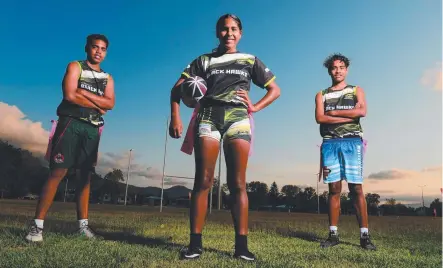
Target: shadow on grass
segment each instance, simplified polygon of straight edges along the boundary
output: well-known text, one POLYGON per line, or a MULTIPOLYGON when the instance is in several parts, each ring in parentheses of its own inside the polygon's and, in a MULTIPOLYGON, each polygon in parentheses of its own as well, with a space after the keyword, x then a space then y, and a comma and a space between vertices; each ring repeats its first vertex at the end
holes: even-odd
MULTIPOLYGON (((326 238, 322 238, 318 236, 314 233, 301 231, 296 231, 284 228, 277 228, 276 233, 284 237, 288 237, 301 239, 310 242, 314 242, 319 243, 327 239, 326 238)), ((340 244, 349 245, 351 246, 360 248, 360 245, 355 244, 341 240, 340 239, 340 244)))
MULTIPOLYGON (((152 248, 162 248, 169 251, 175 251, 179 256, 179 252, 185 245, 172 242, 172 236, 165 239, 161 238, 153 238, 137 235, 132 234, 129 232, 112 232, 96 231, 97 235, 101 236, 104 240, 117 241, 129 244, 133 244, 140 245, 152 248)), ((226 257, 233 257, 230 253, 211 248, 204 247, 203 250, 207 252, 217 253, 226 257)))

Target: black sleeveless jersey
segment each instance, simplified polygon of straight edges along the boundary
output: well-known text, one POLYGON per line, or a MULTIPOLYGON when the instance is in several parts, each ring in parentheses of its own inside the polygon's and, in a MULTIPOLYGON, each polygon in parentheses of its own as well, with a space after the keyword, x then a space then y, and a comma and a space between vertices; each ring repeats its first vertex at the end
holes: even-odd
POLYGON ((207 91, 201 102, 214 101, 226 103, 243 104, 236 95, 236 91, 241 89, 249 91, 251 81, 260 88, 264 88, 272 82, 275 78, 274 74, 254 55, 239 52, 226 54, 222 54, 218 52, 212 52, 214 53, 204 54, 198 57, 189 64, 182 73, 182 77, 185 78, 192 76, 199 76, 206 80, 207 86, 207 91))
MULTIPOLYGON (((348 85, 341 90, 335 91, 328 89, 330 88, 321 91, 323 97, 324 111, 325 113, 329 111, 336 110, 349 110, 354 108, 357 103, 356 92, 357 86, 348 85)), ((356 119, 352 122, 348 123, 326 124, 320 124, 320 132, 321 136, 325 139, 335 138, 354 137, 363 137, 363 131, 362 127, 360 123, 360 119, 356 119)))
MULTIPOLYGON (((81 73, 78 79, 78 88, 86 90, 99 96, 103 96, 104 94, 108 79, 109 74, 101 70, 98 72, 89 67, 89 66, 85 60, 83 61, 77 61, 81 69, 81 73)), ((99 126, 104 125, 104 120, 100 113, 96 109, 83 107, 63 99, 61 103, 57 109, 57 116, 67 116, 79 119, 87 122, 94 125, 99 126)))

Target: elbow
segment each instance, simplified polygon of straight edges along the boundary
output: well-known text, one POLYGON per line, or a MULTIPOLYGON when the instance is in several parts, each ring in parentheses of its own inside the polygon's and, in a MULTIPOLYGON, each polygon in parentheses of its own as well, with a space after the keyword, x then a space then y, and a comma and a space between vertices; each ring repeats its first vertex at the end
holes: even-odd
POLYGON ((272 97, 274 101, 275 100, 279 98, 281 94, 281 91, 279 87, 277 86, 271 88, 270 87, 269 92, 272 97))
POLYGON ((276 90, 275 94, 274 92, 275 96, 275 99, 279 98, 281 96, 281 92, 279 88, 278 90, 276 90))
POLYGON ((317 125, 318 124, 324 123, 322 119, 324 119, 320 116, 316 115, 315 117, 317 125))
POLYGON ((115 103, 116 102, 112 101, 108 103, 107 103, 106 107, 103 107, 107 110, 112 110, 114 108, 115 104, 115 103))
POLYGON ((361 110, 360 115, 360 117, 366 117, 366 110, 361 110))
POLYGON ((76 98, 75 97, 75 92, 74 94, 70 93, 66 94, 65 93, 64 99, 70 102, 73 102, 74 103, 76 98))

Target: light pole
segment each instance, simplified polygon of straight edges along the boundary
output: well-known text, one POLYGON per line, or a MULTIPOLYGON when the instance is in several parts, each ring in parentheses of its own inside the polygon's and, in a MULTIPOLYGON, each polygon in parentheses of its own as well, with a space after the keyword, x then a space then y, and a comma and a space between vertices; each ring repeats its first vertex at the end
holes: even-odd
POLYGON ((318 173, 316 174, 317 190, 317 211, 319 215, 320 213, 320 208, 319 199, 320 201, 319 196, 319 185, 320 173, 318 173))
POLYGON ((125 195, 125 199, 124 204, 126 207, 127 199, 128 186, 129 176, 130 169, 131 157, 132 149, 130 149, 129 152, 128 168, 127 175, 126 188, 125 195))
POLYGON ((424 204, 423 189, 425 186, 426 188, 426 185, 422 185, 421 187, 419 184, 418 188, 419 186, 422 190, 422 206, 424 210, 425 205, 424 204))
POLYGON ((218 178, 218 210, 222 209, 221 208, 221 204, 222 200, 221 195, 222 184, 221 183, 221 157, 222 145, 222 141, 220 141, 220 145, 219 160, 218 178))
POLYGON ((69 179, 67 175, 66 177, 66 182, 65 189, 64 198, 64 202, 66 202, 66 198, 68 187, 69 179))
POLYGON ((163 206, 164 185, 165 173, 166 158, 167 148, 168 135, 169 121, 169 116, 167 119, 166 126, 165 141, 164 148, 163 171, 162 178, 162 182, 161 195, 160 212, 162 212, 163 206))

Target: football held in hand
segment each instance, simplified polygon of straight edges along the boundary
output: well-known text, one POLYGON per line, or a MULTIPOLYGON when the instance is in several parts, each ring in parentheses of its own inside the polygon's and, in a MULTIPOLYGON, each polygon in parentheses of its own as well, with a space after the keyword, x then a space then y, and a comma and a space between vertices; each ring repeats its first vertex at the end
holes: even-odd
POLYGON ((186 106, 190 108, 194 108, 197 103, 202 99, 205 94, 207 90, 207 85, 204 79, 198 76, 193 76, 186 79, 185 80, 181 85, 181 97, 183 102, 186 106))

